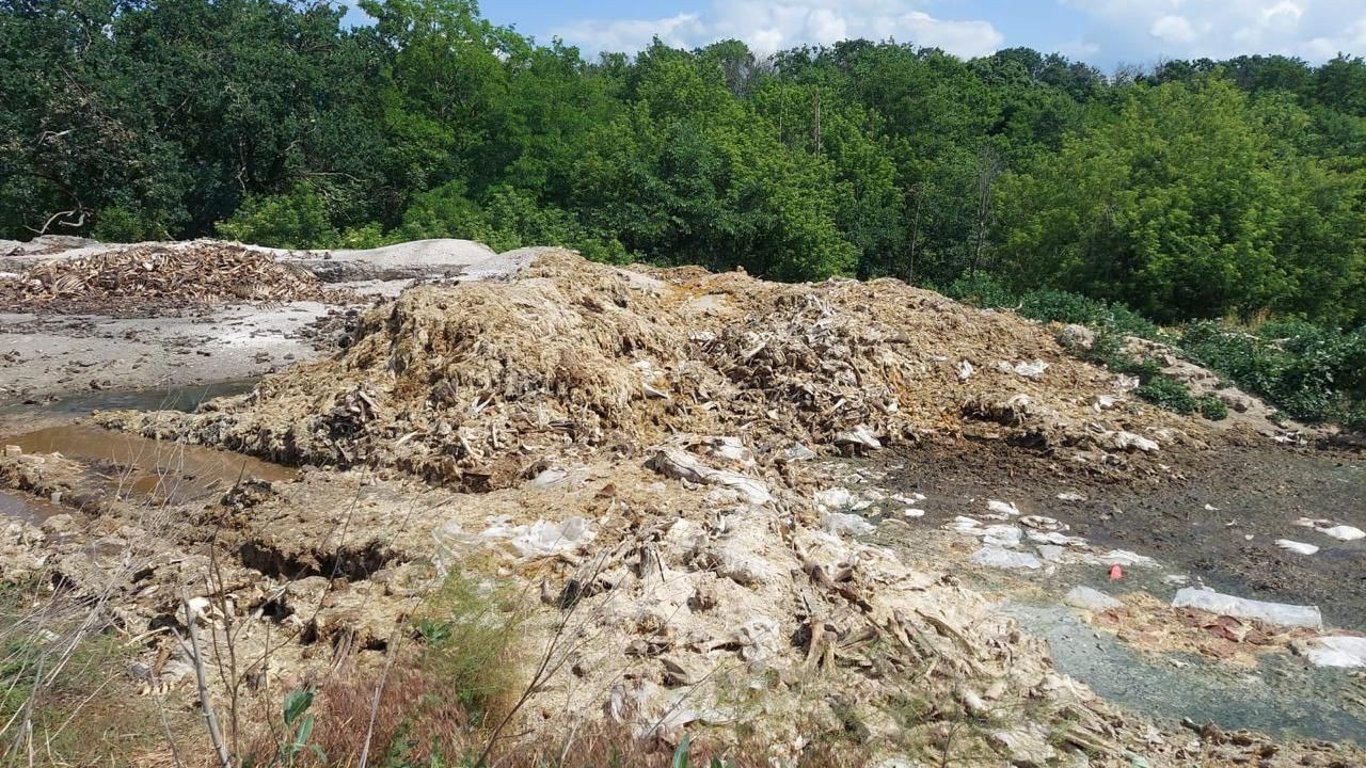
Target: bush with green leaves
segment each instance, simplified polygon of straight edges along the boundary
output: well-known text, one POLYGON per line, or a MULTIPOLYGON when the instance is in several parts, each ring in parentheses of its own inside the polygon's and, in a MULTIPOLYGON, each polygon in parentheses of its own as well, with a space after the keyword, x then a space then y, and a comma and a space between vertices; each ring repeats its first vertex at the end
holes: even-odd
POLYGON ((1149 402, 1176 413, 1189 414, 1196 412, 1199 408, 1199 403, 1184 383, 1164 374, 1159 374, 1151 377, 1134 391, 1136 395, 1149 402))
POLYGON ((248 195, 234 215, 216 226, 219 235, 234 240, 271 247, 301 249, 333 247, 340 235, 330 221, 325 200, 311 184, 296 184, 287 194, 270 196, 248 195))
POLYGON ((1366 426, 1366 329, 1347 332, 1298 320, 1279 320, 1266 323, 1252 331, 1228 327, 1212 321, 1193 323, 1184 330, 1182 348, 1193 359, 1225 376, 1242 388, 1266 398, 1293 418, 1314 422, 1333 420, 1357 427, 1366 426))
POLYGON ((1199 397, 1197 402, 1200 413, 1205 418, 1214 421, 1219 421, 1228 417, 1228 407, 1218 396, 1208 393, 1199 397))
POLYGON ((1006 286, 1002 280, 988 273, 973 271, 964 274, 953 281, 942 291, 946 296, 969 305, 985 308, 998 308, 1013 307, 1018 304, 1018 296, 1006 286))
POLYGON ((463 183, 452 182, 416 196, 404 215, 402 225, 385 237, 393 241, 448 237, 477 240, 500 252, 526 246, 549 245, 575 249, 591 260, 618 263, 627 261, 625 248, 615 238, 595 231, 581 223, 574 214, 553 206, 540 204, 529 192, 506 186, 495 188, 477 202, 468 195, 463 183))

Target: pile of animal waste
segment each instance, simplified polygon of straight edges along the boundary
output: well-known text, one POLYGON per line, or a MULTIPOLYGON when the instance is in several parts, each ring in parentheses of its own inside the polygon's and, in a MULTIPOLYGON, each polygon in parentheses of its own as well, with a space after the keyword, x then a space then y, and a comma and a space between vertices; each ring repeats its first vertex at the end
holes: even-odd
MULTIPOLYGON (((164 627, 202 627, 205 699, 261 696, 278 713, 278 691, 321 681, 320 708, 330 707, 328 681, 349 671, 387 670, 402 648, 420 647, 459 627, 441 591, 457 583, 491 603, 527 605, 509 661, 518 679, 500 729, 504 745, 540 741, 561 754, 582 734, 610 725, 668 755, 687 735, 734 742, 760 738, 766 765, 1216 765, 1266 758, 1290 766, 1304 754, 1254 735, 1227 743, 1199 739, 1116 710, 1052 668, 1047 651, 986 597, 963 588, 948 557, 913 563, 868 533, 877 526, 856 511, 829 510, 837 457, 912 446, 932 436, 1000 440, 1096 466, 1156 471, 1170 449, 1202 439, 1199 423, 1134 403, 1111 373, 1066 357, 1048 329, 1005 313, 980 312, 892 280, 783 286, 733 274, 612 268, 552 249, 507 278, 449 286, 419 285, 362 316, 347 350, 266 379, 247 395, 210 401, 193 414, 106 412, 103 425, 309 465, 293 479, 243 482, 200 508, 109 504, 96 516, 8 528, 0 552, 43 550, 42 562, 14 561, 5 578, 29 578, 42 566, 58 571, 43 581, 117 604, 113 623, 144 643, 137 679, 190 703, 194 688, 187 652, 164 627), (224 682, 259 659, 261 674, 243 687, 224 682)), ((21 454, 0 458, 0 482, 48 498, 75 499, 69 458, 21 454)), ((406 718, 432 696, 395 704, 406 718)), ((353 753, 328 743, 327 755, 353 753)))
POLYGON ((738 435, 769 463, 819 455, 858 455, 939 435, 1010 441, 1102 471, 1156 466, 1164 446, 1201 445, 1200 422, 1151 408, 1126 394, 1133 382, 1068 356, 1047 328, 1011 314, 977 310, 894 280, 789 285, 761 281, 740 273, 708 274, 699 270, 626 270, 594 264, 568 252, 550 250, 511 278, 447 286, 418 286, 361 316, 350 348, 336 358, 297 366, 263 381, 249 395, 216 401, 201 413, 104 413, 104 424, 150 436, 221 446, 289 464, 389 467, 469 490, 486 491, 521 482, 558 457, 609 450, 629 454, 675 433, 738 435))
POLYGON ((197 241, 183 244, 144 244, 67 259, 54 259, 41 262, 0 283, 0 299, 13 310, 73 313, 87 311, 112 314, 168 308, 250 302, 335 301, 341 298, 335 290, 327 288, 308 270, 278 261, 268 252, 216 241, 197 241))

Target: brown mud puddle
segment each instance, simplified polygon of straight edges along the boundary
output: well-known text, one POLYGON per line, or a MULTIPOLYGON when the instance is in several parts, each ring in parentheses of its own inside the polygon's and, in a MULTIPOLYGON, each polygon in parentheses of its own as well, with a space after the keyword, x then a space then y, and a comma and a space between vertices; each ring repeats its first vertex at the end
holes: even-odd
MULTIPOLYGON (((296 470, 227 451, 158 441, 81 424, 45 428, 0 440, 2 444, 18 446, 26 454, 58 453, 90 466, 87 480, 123 497, 142 497, 161 503, 179 504, 203 500, 221 494, 242 480, 284 481, 295 478, 296 470)), ((41 514, 30 503, 29 514, 41 514)))

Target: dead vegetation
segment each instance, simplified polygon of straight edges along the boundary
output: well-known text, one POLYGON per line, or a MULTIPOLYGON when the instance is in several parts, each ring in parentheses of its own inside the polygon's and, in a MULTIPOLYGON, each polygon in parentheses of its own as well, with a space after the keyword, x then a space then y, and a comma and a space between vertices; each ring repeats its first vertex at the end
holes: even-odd
POLYGON ((198 241, 187 244, 145 244, 77 258, 45 261, 27 269, 13 279, 0 282, 0 299, 14 311, 72 312, 91 311, 121 314, 135 307, 150 311, 163 304, 178 307, 242 303, 301 301, 338 301, 346 298, 341 292, 327 288, 306 269, 280 262, 268 253, 238 245, 211 241, 198 241))
POLYGON ((450 287, 418 287, 362 316, 352 347, 332 360, 302 365, 264 381, 249 396, 218 401, 200 414, 105 414, 103 423, 143 434, 222 446, 291 464, 389 467, 475 492, 518 484, 555 458, 604 450, 629 454, 675 433, 738 435, 766 465, 807 452, 850 455, 913 442, 926 434, 1001 439, 1072 459, 1099 471, 1130 468, 1149 445, 1199 445, 1200 425, 1125 399, 1114 375, 1068 357, 1044 328, 1009 314, 978 311, 893 280, 792 285, 765 283, 738 273, 707 275, 694 270, 641 272, 593 265, 570 253, 551 251, 516 278, 450 287))
MULTIPOLYGON (((739 274, 611 269, 554 251, 511 280, 414 289, 365 315, 348 350, 264 381, 249 395, 210 402, 196 414, 103 413, 104 424, 310 466, 294 481, 241 481, 217 501, 151 507, 113 498, 66 539, 23 526, 6 533, 5 550, 43 553, 5 576, 47 572, 78 596, 103 586, 111 600, 109 628, 138 647, 153 680, 188 708, 202 698, 224 723, 229 755, 297 765, 465 764, 469 765, 664 765, 682 744, 738 765, 1200 764, 1203 746, 1116 711, 1051 668, 1046 649, 937 562, 914 567, 884 547, 842 536, 812 500, 832 480, 818 456, 858 455, 935 436, 1004 441, 1100 471, 1163 472, 1151 454, 1199 444, 1198 425, 1123 399, 1111 374, 1067 357, 1046 330, 1008 314, 979 312, 894 281, 773 285, 739 274), (280 715, 280 701, 309 690, 310 749, 288 751, 301 720, 280 715), (207 668, 206 694, 195 694, 187 658, 207 668), (203 638, 198 654, 174 639, 193 625, 203 638)), ((79 472, 57 456, 0 458, 0 478, 49 494, 79 495, 79 472)))

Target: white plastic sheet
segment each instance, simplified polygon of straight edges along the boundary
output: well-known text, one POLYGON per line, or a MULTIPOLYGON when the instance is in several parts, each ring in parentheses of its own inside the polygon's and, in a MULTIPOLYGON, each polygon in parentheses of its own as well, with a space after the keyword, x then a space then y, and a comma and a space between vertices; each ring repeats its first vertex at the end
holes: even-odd
POLYGON ((1172 607, 1190 607, 1216 614, 1245 619, 1256 619, 1283 626, 1322 628, 1322 616, 1318 607, 1264 602, 1226 595, 1210 590, 1188 587, 1177 591, 1172 603, 1172 607))

